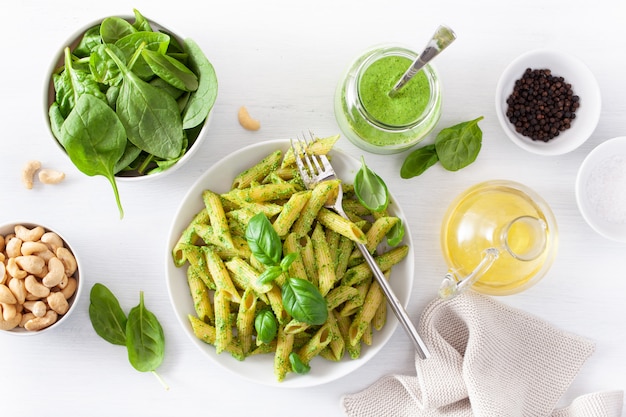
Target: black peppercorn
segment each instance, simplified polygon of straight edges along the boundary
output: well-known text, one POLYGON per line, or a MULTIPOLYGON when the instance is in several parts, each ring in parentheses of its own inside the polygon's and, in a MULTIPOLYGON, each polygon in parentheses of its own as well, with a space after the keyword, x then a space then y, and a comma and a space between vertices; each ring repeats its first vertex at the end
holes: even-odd
POLYGON ((532 139, 546 142, 558 136, 560 132, 570 128, 575 117, 575 113, 581 104, 578 96, 574 95, 571 84, 567 83, 563 77, 553 76, 550 69, 535 69, 527 68, 520 79, 516 80, 513 90, 506 102, 508 106, 506 114, 508 119, 514 126, 517 132, 532 139))

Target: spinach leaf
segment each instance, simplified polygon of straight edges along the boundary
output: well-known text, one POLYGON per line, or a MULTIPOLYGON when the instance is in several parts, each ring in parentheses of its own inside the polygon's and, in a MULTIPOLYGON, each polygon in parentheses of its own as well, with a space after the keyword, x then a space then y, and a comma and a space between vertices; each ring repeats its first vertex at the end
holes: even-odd
POLYGON ((92 76, 90 72, 74 68, 74 65, 69 48, 65 48, 64 69, 61 74, 53 78, 56 92, 56 101, 59 105, 59 109, 63 117, 67 117, 82 94, 90 94, 100 99, 105 99, 105 95, 101 91, 99 86, 92 76))
POLYGON ((254 324, 257 335, 257 340, 265 344, 269 344, 276 336, 278 328, 277 320, 270 308, 264 308, 259 311, 255 318, 254 324))
POLYGON ((183 142, 182 120, 176 102, 170 95, 142 80, 125 66, 121 61, 108 47, 107 52, 119 67, 123 76, 123 80, 116 103, 116 113, 124 127, 129 140, 139 148, 151 154, 161 158, 175 158, 181 153, 183 142))
POLYGON ((251 218, 246 228, 245 237, 252 252, 257 260, 267 266, 278 265, 281 259, 282 251, 282 246, 280 238, 267 218, 264 213, 258 213, 251 218))
POLYGON ((100 23, 88 29, 84 34, 76 48, 72 51, 74 55, 80 58, 88 57, 91 53, 97 46, 102 44, 102 39, 100 35, 100 23))
POLYGON ((133 11, 135 18, 135 22, 133 23, 133 27, 138 31, 153 31, 149 22, 137 9, 133 9, 133 11))
POLYGON ((378 212, 386 209, 389 201, 389 195, 387 187, 384 181, 366 165, 362 155, 361 160, 362 164, 360 169, 355 176, 354 184, 354 191, 358 199, 364 207, 372 211, 378 212))
POLYGON ((98 335, 107 341, 113 344, 126 346, 126 328, 127 318, 117 299, 107 287, 99 283, 95 283, 90 292, 90 296, 89 315, 92 326, 98 335))
POLYGON ((155 315, 145 307, 143 292, 140 292, 140 300, 139 304, 130 310, 126 327, 126 345, 128 353, 128 358, 132 366, 137 370, 141 372, 153 372, 159 367, 163 360, 164 354, 165 339, 163 330, 155 315))
POLYGON ((60 111, 58 103, 54 102, 50 107, 48 112, 49 116, 51 130, 55 138, 61 143, 61 129, 64 122, 65 121, 60 111))
POLYGON ((149 80, 155 75, 140 54, 136 61, 131 64, 131 58, 142 45, 145 45, 144 48, 155 51, 162 54, 166 53, 171 38, 166 34, 158 32, 136 32, 120 39, 114 44, 121 49, 129 63, 129 68, 140 78, 144 80, 149 80))
POLYGON ((185 39, 183 43, 184 50, 189 56, 189 61, 188 66, 198 77, 198 87, 195 92, 190 95, 188 102, 182 113, 183 123, 183 128, 188 129, 199 125, 206 119, 216 100, 218 88, 216 75, 213 67, 197 44, 192 39, 185 39))
POLYGON ((471 121, 460 123, 440 131, 435 140, 435 147, 439 160, 446 170, 455 171, 465 167, 475 161, 481 148, 482 140, 482 132, 477 123, 484 118, 482 116, 471 121))
POLYGON ((116 54, 120 60, 124 60, 125 58, 121 50, 114 45, 107 45, 101 44, 93 49, 92 53, 89 58, 89 66, 92 75, 97 82, 111 86, 116 86, 120 84, 122 80, 122 76, 120 70, 113 60, 112 60, 106 51, 107 47, 116 54))
POLYGON ((127 20, 115 16, 103 19, 100 26, 100 35, 104 43, 113 44, 126 36, 138 32, 127 20))
POLYGON ((123 126, 113 110, 102 100, 88 94, 82 94, 75 106, 61 127, 61 142, 75 166, 82 172, 89 176, 103 175, 110 181, 114 192, 121 218, 124 216, 114 175, 114 166, 123 154, 126 143, 126 133, 123 126))
POLYGON ((179 61, 169 56, 147 49, 142 49, 142 56, 153 72, 160 78, 177 88, 184 91, 195 91, 198 87, 198 78, 192 71, 179 61))
POLYGON ((299 356, 296 352, 291 352, 289 355, 289 360, 293 371, 298 374, 305 374, 309 372, 310 370, 310 366, 302 362, 299 356))
POLYGON ((282 286, 282 293, 283 305, 286 311, 296 320, 312 325, 322 325, 327 319, 328 315, 327 302, 316 287, 310 282, 304 279, 298 278, 288 278, 282 286))
POLYGON ((427 169, 435 164, 439 160, 434 143, 430 145, 424 146, 413 151, 407 156, 402 165, 400 172, 402 178, 406 179, 421 175, 427 169))

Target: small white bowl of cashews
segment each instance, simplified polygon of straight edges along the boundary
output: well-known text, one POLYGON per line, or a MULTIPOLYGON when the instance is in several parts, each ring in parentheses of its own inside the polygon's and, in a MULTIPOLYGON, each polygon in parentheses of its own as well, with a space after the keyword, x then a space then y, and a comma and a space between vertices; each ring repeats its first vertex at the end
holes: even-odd
POLYGON ((0 224, 0 331, 21 336, 40 334, 58 326, 67 319, 76 304, 81 292, 80 277, 80 266, 78 258, 65 239, 57 232, 47 227, 28 222, 15 222, 0 224))

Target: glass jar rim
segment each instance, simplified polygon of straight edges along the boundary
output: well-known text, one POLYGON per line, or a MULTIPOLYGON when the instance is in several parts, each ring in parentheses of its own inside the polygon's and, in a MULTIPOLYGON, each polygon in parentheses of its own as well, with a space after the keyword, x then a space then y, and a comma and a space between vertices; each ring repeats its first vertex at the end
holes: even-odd
POLYGON ((379 129, 392 133, 404 132, 415 128, 431 118, 437 107, 437 103, 440 99, 440 87, 437 75, 434 68, 431 64, 427 64, 421 69, 426 75, 429 85, 429 89, 430 95, 425 109, 417 118, 408 123, 400 125, 394 125, 382 122, 372 115, 366 108, 362 101, 360 91, 361 78, 368 68, 375 62, 383 58, 390 56, 399 56, 407 58, 412 62, 417 58, 417 53, 407 48, 400 46, 379 46, 364 54, 361 62, 357 67, 355 71, 356 76, 354 81, 356 94, 355 107, 362 115, 365 121, 379 129))

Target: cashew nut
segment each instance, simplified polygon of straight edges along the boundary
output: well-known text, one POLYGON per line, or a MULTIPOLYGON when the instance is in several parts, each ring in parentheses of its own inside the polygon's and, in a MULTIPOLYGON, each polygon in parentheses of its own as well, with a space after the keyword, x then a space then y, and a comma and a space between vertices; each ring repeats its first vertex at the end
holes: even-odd
POLYGON ((6 238, 6 245, 5 250, 6 254, 9 258, 13 258, 21 255, 21 247, 23 243, 22 240, 16 237, 11 237, 13 238, 6 238))
POLYGON ((37 242, 33 242, 29 241, 23 243, 20 249, 22 255, 26 256, 36 254, 49 250, 47 245, 41 241, 37 242))
POLYGON ((255 131, 260 129, 260 121, 252 118, 249 114, 245 106, 241 106, 238 112, 238 120, 240 124, 244 129, 248 130, 255 131))
POLYGON ((68 299, 73 296, 77 288, 77 280, 73 277, 68 279, 67 285, 59 291, 63 294, 66 299, 68 299))
POLYGON ((30 229, 22 225, 15 225, 15 234, 17 238, 21 239, 22 242, 30 241, 34 242, 39 241, 45 232, 44 228, 40 226, 36 226, 30 229))
POLYGON ((41 182, 45 184, 57 184, 65 179, 65 174, 62 172, 50 169, 41 169, 38 174, 38 177, 41 182))
POLYGON ((59 315, 53 310, 48 310, 45 315, 46 316, 40 317, 36 317, 27 321, 24 325, 24 328, 31 331, 36 331, 41 330, 55 323, 59 315))
POLYGON ((25 278, 28 274, 24 271, 20 269, 16 262, 16 258, 9 258, 6 265, 6 270, 10 276, 14 277, 15 278, 21 279, 25 278))
POLYGON ((32 189, 33 185, 34 174, 41 168, 41 163, 36 160, 32 160, 27 162, 24 166, 22 170, 22 181, 24 185, 27 189, 32 189))
POLYGON ((48 273, 43 277, 42 282, 45 287, 51 288, 57 285, 62 281, 65 274, 65 267, 63 263, 60 259, 54 257, 49 260, 48 265, 48 273))
POLYGON ((73 275, 76 271, 77 267, 77 263, 75 257, 69 249, 65 247, 59 247, 56 251, 56 256, 63 264, 65 269, 65 273, 68 277, 73 275))
MULTIPOLYGON (((28 275, 25 280, 25 287, 28 293, 34 297, 43 298, 47 297, 50 293, 50 289, 44 285, 39 282, 33 275, 28 275)), ((28 295, 27 293, 27 299, 31 299, 28 295)))
POLYGON ((11 291, 6 285, 2 284, 0 284, 0 303, 10 304, 14 304, 18 302, 17 301, 14 295, 11 291))
POLYGON ((65 314, 69 309, 69 303, 61 292, 52 292, 47 298, 48 306, 58 314, 61 315, 65 314))
POLYGON ((7 277, 6 271, 6 267, 4 263, 0 259, 0 284, 5 284, 7 277))
POLYGON ((2 235, 0 235, 0 252, 4 250, 5 246, 5 237, 2 235))
POLYGON ((6 321, 8 321, 14 318, 17 314, 17 309, 15 304, 12 304, 0 303, 0 305, 2 308, 2 318, 6 321))
POLYGON ((30 255, 26 256, 19 256, 14 259, 16 263, 22 270, 26 272, 37 276, 42 274, 46 265, 45 261, 41 257, 34 255, 30 255))
POLYGON ((0 318, 0 330, 10 330, 18 326, 20 323, 22 319, 22 315, 21 313, 17 313, 13 318, 9 320, 5 320, 1 315, 0 318))
POLYGON ((40 240, 48 246, 50 250, 54 252, 58 248, 63 246, 63 241, 59 235, 53 232, 47 232, 42 235, 40 240))
POLYGON ((30 320, 36 317, 35 316, 32 312, 25 312, 24 314, 23 312, 19 325, 18 323, 19 327, 25 328, 24 327, 25 323, 30 320))
POLYGON ((11 278, 8 283, 8 287, 16 299, 18 304, 22 304, 26 301, 27 292, 25 286, 24 280, 15 278, 11 278))
POLYGON ((47 310, 47 306, 46 305, 43 301, 39 300, 35 301, 27 301, 23 303, 24 308, 32 312, 35 317, 41 317, 45 316, 47 310))

